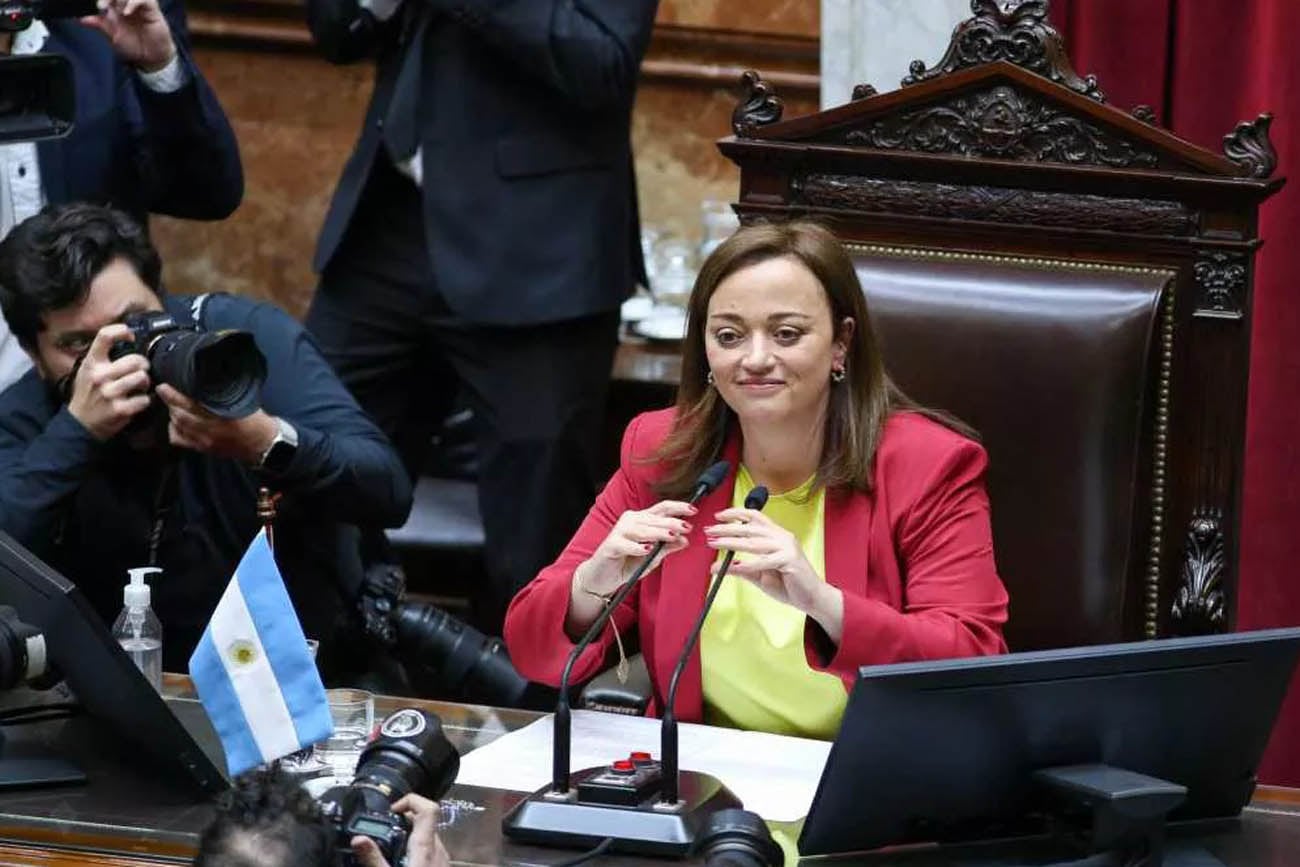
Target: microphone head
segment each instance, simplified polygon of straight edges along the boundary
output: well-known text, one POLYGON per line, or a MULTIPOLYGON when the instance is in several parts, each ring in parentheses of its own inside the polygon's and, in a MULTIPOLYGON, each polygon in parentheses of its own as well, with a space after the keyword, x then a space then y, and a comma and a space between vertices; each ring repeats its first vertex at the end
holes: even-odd
POLYGON ((730 463, 725 460, 720 460, 709 467, 702 473, 697 482, 696 489, 700 496, 706 496, 719 486, 726 477, 730 469, 730 463))
POLYGON ((745 499, 743 508, 761 511, 767 503, 769 496, 769 491, 764 485, 760 485, 752 489, 745 499))

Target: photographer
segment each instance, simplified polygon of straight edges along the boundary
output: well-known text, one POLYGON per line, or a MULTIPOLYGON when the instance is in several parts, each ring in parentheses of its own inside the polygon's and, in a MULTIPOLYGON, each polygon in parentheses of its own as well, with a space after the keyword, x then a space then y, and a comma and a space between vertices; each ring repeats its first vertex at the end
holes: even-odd
MULTIPOLYGON (((71 133, 47 141, 0 143, 0 237, 47 204, 92 200, 121 208, 142 223, 150 212, 206 221, 224 218, 235 210, 243 195, 243 179, 237 141, 218 101, 191 56, 185 11, 178 0, 100 0, 99 14, 77 19, 53 16, 72 14, 76 4, 53 6, 29 0, 8 4, 0 26, 0 55, 58 55, 69 65, 76 102, 71 133)), ((14 382, 30 365, 20 344, 0 320, 0 389, 14 382)), ((18 86, 1 69, 0 84, 18 86)), ((8 93, 9 97, 25 103, 25 94, 8 93)), ((93 0, 80 4, 93 10, 93 0)))
POLYGON ((275 528, 276 556, 306 633, 321 641, 318 663, 327 678, 358 660, 345 657, 350 608, 361 579, 353 524, 361 520, 399 526, 410 509, 411 489, 396 453, 343 387, 297 322, 273 306, 223 294, 191 299, 162 293, 160 259, 139 225, 118 210, 77 203, 45 209, 16 228, 0 245, 0 307, 36 368, 0 394, 0 527, 74 581, 107 621, 120 609, 127 568, 157 564, 164 572, 153 579, 153 607, 164 625, 164 668, 181 671, 259 522, 256 506, 259 485, 282 493, 275 528), (209 333, 232 329, 248 333, 265 359, 266 382, 251 394, 251 411, 225 418, 172 386, 151 382, 151 362, 128 342, 126 355, 113 349, 119 342, 142 338, 122 322, 141 311, 165 311, 177 324, 209 333))
MULTIPOLYGON (((275 770, 257 770, 240 776, 218 802, 216 820, 202 833, 194 867, 326 867, 336 864, 333 831, 310 796, 290 776, 275 770)), ((408 817, 412 826, 404 864, 408 867, 449 867, 451 861, 436 832, 438 804, 419 795, 409 794, 394 803, 393 811, 408 817)), ((390 867, 372 840, 358 836, 351 840, 351 855, 362 867, 390 867)))

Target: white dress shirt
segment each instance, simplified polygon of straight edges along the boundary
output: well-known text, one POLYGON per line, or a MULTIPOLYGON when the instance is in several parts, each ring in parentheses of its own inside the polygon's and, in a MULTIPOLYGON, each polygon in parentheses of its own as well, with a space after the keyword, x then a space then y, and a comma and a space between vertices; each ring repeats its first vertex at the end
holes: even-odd
MULTIPOLYGON (((46 202, 40 175, 36 144, 32 142, 0 143, 0 238, 6 235, 14 226, 39 212, 46 202)), ((0 315, 0 391, 21 377, 32 364, 0 315)), ((188 72, 176 54, 165 67, 153 73, 136 71, 145 85, 156 92, 168 93, 178 90, 188 82, 188 72)), ((49 35, 47 27, 39 20, 34 20, 30 27, 15 34, 11 51, 12 55, 31 55, 42 49, 49 35)))

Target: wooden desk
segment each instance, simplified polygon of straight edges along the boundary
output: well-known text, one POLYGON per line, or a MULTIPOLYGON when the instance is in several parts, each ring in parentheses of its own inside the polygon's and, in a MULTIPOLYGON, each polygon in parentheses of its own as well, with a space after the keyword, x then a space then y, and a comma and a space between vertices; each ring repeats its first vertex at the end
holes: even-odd
MULTIPOLYGON (((6 730, 16 743, 37 742, 80 763, 92 780, 85 786, 0 794, 0 865, 115 865, 119 867, 187 863, 195 851, 199 834, 212 817, 206 800, 157 777, 85 717, 6 730)), ((1195 840, 1212 851, 1229 867, 1292 867, 1300 856, 1300 791, 1262 788, 1240 820, 1195 830, 1195 840)), ((501 818, 524 794, 455 785, 444 803, 443 839, 455 863, 469 865, 510 864, 547 865, 571 858, 574 853, 505 843, 500 833, 501 818)), ((403 706, 417 706, 438 714, 455 745, 463 753, 538 719, 539 713, 380 696, 376 701, 377 716, 403 706)), ((978 862, 952 860, 943 852, 923 852, 901 857, 866 856, 836 860, 846 864, 908 864, 917 867, 954 867, 978 862)), ((647 867, 669 863, 660 860, 607 855, 596 864, 647 867)), ((184 694, 184 679, 168 677, 168 692, 184 694)))

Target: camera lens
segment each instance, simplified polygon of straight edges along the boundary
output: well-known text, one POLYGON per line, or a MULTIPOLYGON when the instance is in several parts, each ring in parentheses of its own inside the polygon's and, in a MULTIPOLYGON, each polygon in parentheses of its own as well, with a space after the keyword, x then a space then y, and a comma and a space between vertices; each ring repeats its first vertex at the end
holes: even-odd
POLYGON ((391 801, 395 800, 411 791, 434 800, 442 799, 454 781, 459 768, 459 755, 445 734, 437 717, 411 707, 394 713, 384 720, 378 737, 365 747, 358 762, 355 782, 379 786, 386 790, 391 801))
POLYGON ((13 606, 0 606, 0 690, 10 689, 22 683, 38 679, 46 670, 45 644, 43 635, 37 628, 21 621, 13 606))
POLYGON ((159 335, 148 349, 152 375, 157 382, 165 382, 196 401, 214 414, 226 418, 240 418, 255 412, 260 404, 260 388, 266 377, 266 362, 250 333, 239 331, 198 332, 189 330, 173 330, 159 335))
POLYGON ((516 706, 522 702, 531 684, 515 670, 500 639, 489 638, 469 625, 431 605, 407 602, 400 605, 396 615, 397 646, 405 659, 418 661, 432 672, 438 683, 460 699, 474 703, 516 706))

